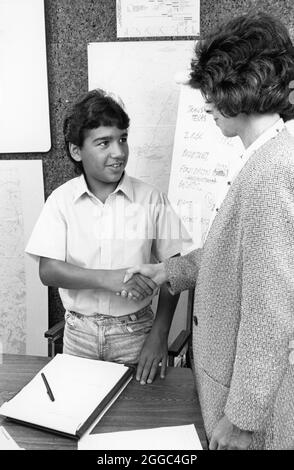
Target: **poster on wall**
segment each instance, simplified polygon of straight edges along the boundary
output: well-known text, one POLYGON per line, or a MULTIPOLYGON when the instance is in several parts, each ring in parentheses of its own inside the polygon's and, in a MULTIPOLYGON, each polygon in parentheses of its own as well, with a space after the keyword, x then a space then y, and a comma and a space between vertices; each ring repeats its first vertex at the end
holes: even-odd
MULTIPOLYGON (((238 170, 241 164, 240 158, 244 151, 243 145, 239 137, 229 138, 225 137, 215 123, 213 117, 205 112, 204 101, 200 91, 186 85, 182 85, 180 94, 169 185, 168 196, 185 224, 197 248, 202 246, 215 215, 214 208, 222 202, 229 188, 227 183, 238 170)), ((290 132, 294 134, 294 119, 286 123, 290 132)))
POLYGON ((181 217, 193 239, 194 243, 198 248, 202 246, 213 217, 215 204, 224 198, 228 189, 227 182, 228 178, 237 168, 240 163, 240 158, 244 150, 241 140, 237 137, 228 139, 224 136, 214 122, 213 117, 205 112, 204 101, 200 91, 193 89, 187 85, 182 85, 180 95, 169 186, 168 196, 181 217))
POLYGON ((93 43, 88 44, 88 71, 89 89, 102 88, 119 95, 123 101, 130 118, 129 142, 130 152, 127 170, 129 174, 155 186, 167 193, 168 188, 174 137, 177 115, 178 99, 180 87, 176 80, 179 74, 187 74, 193 52, 194 41, 161 41, 93 43))
POLYGON ((0 62, 1 66, 0 81, 0 153, 46 152, 50 150, 51 144, 49 114, 46 51, 44 0, 0 0, 0 62))
POLYGON ((199 36, 200 32, 200 0, 175 0, 171 1, 159 0, 116 0, 117 38, 134 37, 152 37, 175 36, 199 36))
POLYGON ((38 261, 23 253, 26 244, 44 203, 44 194, 42 164, 42 160, 0 160, 0 231, 1 235, 0 242, 0 349, 1 353, 40 355, 47 356, 48 346, 43 334, 48 328, 48 311, 47 288, 41 284, 38 273, 38 261))

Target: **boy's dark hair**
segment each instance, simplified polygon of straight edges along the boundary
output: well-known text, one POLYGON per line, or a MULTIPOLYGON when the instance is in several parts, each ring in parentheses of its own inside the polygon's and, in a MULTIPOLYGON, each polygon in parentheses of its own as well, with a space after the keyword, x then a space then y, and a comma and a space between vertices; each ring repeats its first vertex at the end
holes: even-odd
POLYGON ((291 82, 294 78, 294 49, 286 27, 277 19, 260 11, 235 18, 219 27, 196 45, 195 51, 196 55, 191 64, 192 70, 189 83, 192 87, 200 89, 207 101, 212 102, 225 117, 233 117, 241 113, 249 114, 256 113, 279 113, 285 121, 294 118, 294 107, 289 98, 291 82))
POLYGON ((79 174, 84 172, 82 162, 75 161, 71 156, 69 149, 69 143, 82 147, 87 131, 102 126, 110 127, 114 126, 120 129, 127 129, 129 126, 129 117, 120 104, 113 98, 103 90, 99 89, 95 89, 81 96, 70 108, 66 114, 63 125, 63 130, 66 152, 75 165, 75 171, 79 174))

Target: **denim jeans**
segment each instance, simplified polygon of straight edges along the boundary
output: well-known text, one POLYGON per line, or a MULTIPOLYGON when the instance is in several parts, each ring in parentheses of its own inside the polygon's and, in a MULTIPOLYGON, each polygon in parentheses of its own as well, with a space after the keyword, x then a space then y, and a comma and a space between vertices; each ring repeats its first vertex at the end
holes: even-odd
POLYGON ((121 363, 129 363, 136 364, 144 342, 152 327, 154 315, 150 305, 135 313, 119 317, 109 316, 98 314, 87 316, 74 312, 66 311, 65 316, 65 325, 63 343, 63 352, 69 354, 89 358, 121 363))

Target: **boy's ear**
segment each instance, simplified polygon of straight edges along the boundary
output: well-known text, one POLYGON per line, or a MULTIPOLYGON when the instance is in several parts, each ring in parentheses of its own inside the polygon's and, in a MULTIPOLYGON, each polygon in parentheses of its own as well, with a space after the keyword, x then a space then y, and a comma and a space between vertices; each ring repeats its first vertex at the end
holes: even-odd
POLYGON ((69 149, 71 156, 74 160, 78 162, 82 160, 80 153, 80 147, 77 146, 77 145, 70 143, 69 144, 69 149))

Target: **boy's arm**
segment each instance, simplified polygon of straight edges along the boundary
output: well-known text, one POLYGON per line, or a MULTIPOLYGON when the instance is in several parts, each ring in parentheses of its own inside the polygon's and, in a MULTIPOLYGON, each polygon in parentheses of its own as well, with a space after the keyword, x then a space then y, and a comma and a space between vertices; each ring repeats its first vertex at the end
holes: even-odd
POLYGON ((137 368, 136 378, 141 384, 152 383, 153 380, 156 374, 159 362, 161 362, 161 378, 165 378, 168 356, 168 337, 171 325, 180 294, 174 295, 171 294, 166 284, 161 287, 160 291, 156 315, 152 328, 146 339, 140 354, 139 362, 137 368))
POLYGON ((141 275, 131 279, 124 285, 123 280, 126 269, 109 270, 99 269, 88 269, 76 266, 72 264, 62 261, 44 257, 40 257, 39 269, 40 279, 44 285, 68 289, 103 289, 115 292, 126 288, 135 292, 139 301, 148 295, 152 295, 153 291, 157 286, 153 281, 141 275))

